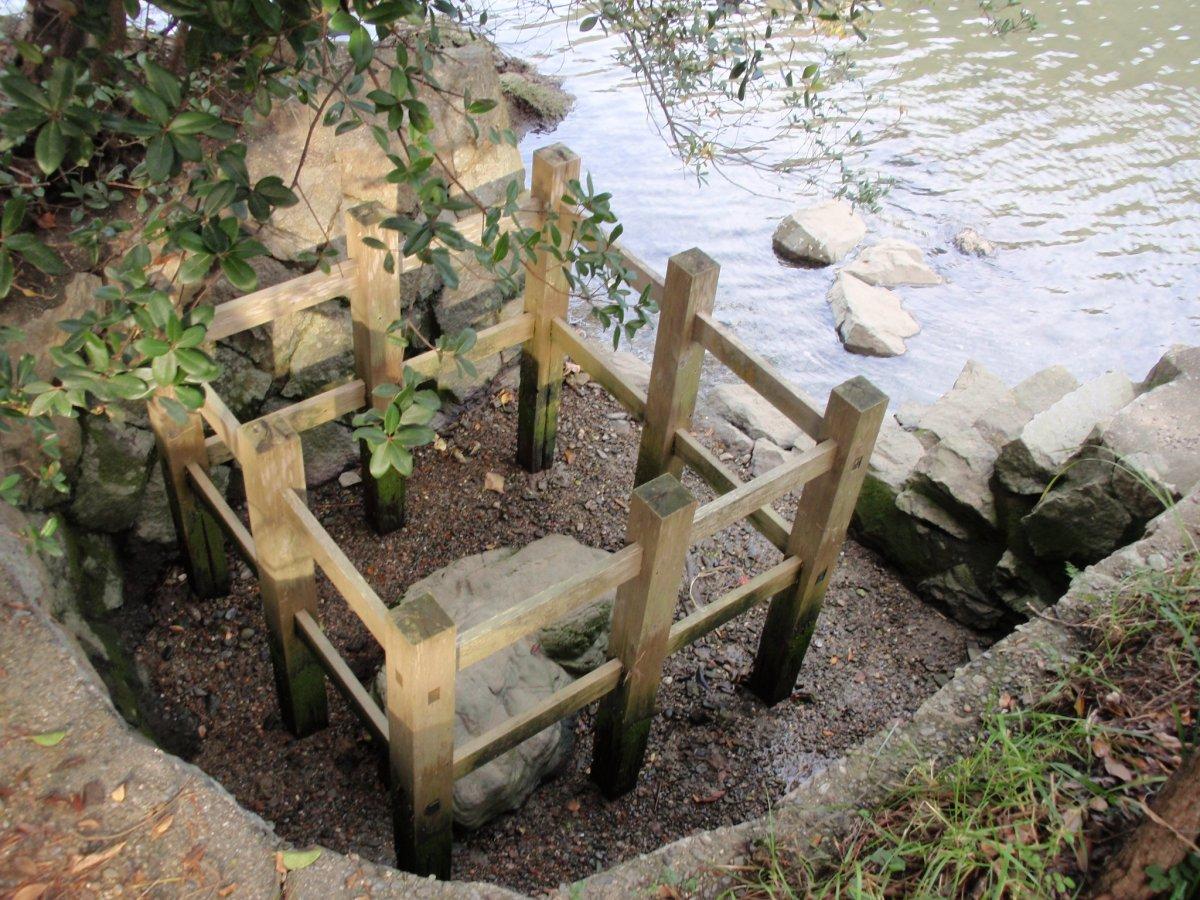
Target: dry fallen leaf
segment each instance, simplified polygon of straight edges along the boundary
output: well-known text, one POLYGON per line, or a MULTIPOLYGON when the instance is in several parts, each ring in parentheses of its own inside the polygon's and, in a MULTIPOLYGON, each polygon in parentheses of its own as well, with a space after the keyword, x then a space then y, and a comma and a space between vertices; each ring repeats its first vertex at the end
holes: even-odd
POLYGON ((119 803, 123 802, 126 796, 126 787, 125 783, 121 783, 111 792, 110 796, 113 801, 119 803))
POLYGON ((234 882, 228 885, 227 885, 219 890, 217 896, 223 898, 230 896, 238 889, 238 882, 234 882))
POLYGON ((173 814, 168 814, 159 820, 152 830, 151 834, 153 838, 161 837, 171 826, 173 822, 173 814))
POLYGON ((484 490, 503 494, 505 490, 505 480, 503 475, 495 472, 486 472, 484 480, 484 490))
POLYGON ((126 842, 122 841, 104 850, 90 854, 78 859, 69 869, 69 874, 78 874, 104 862, 115 856, 126 846, 126 842))
POLYGON ((692 799, 697 804, 707 804, 715 802, 721 799, 726 794, 726 790, 722 789, 718 789, 705 796, 693 795, 692 799))
POLYGON ((1121 780, 1127 782, 1132 780, 1134 776, 1133 772, 1126 766, 1111 756, 1103 757, 1104 767, 1108 774, 1121 780))
POLYGON ((563 452, 563 456, 564 460, 568 465, 572 464, 574 459, 576 455, 575 451, 566 448, 563 452))
POLYGON ((448 444, 444 438, 439 435, 434 438, 433 447, 437 452, 444 452, 448 449, 448 444))
POLYGON ((580 803, 578 799, 573 798, 566 803, 566 809, 572 813, 578 813, 581 807, 580 803))
POLYGON ((11 895, 12 900, 38 900, 45 895, 49 885, 42 883, 35 883, 23 886, 11 895))

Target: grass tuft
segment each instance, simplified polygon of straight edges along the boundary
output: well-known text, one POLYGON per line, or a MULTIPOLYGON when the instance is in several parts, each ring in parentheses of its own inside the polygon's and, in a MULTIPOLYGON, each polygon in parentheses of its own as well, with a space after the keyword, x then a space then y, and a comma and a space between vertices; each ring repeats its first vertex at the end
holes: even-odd
MULTIPOLYGON (((813 860, 811 849, 790 847, 773 834, 760 847, 729 896, 784 898, 962 897, 969 898, 1074 897, 1084 893, 1125 837, 1142 821, 1155 792, 1200 741, 1200 573, 1193 555, 1168 571, 1141 571, 1124 582, 1101 612, 1080 626, 1086 649, 1047 695, 1026 709, 1012 696, 1000 695, 986 712, 980 736, 972 752, 942 767, 914 769, 902 786, 877 808, 863 810, 852 832, 813 860)), ((1150 873, 1167 895, 1185 897, 1195 886, 1189 872, 1200 872, 1200 860, 1192 857, 1172 872, 1150 873)))

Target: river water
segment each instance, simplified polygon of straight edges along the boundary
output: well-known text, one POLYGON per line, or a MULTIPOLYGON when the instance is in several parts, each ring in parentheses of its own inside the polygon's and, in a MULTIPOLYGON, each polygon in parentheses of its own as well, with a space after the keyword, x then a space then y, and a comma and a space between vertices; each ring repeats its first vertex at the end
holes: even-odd
MULTIPOLYGON (((497 37, 505 48, 561 78, 578 102, 569 117, 550 135, 529 135, 521 146, 527 159, 537 146, 561 140, 582 156, 584 167, 611 193, 630 248, 661 269, 672 253, 698 245, 722 264, 716 314, 806 390, 819 395, 854 373, 867 375, 897 402, 930 400, 948 388, 968 357, 978 359, 1011 382, 1053 363, 1062 363, 1082 379, 1119 366, 1139 379, 1167 345, 1200 342, 1200 17, 1192 0, 1047 0, 1030 4, 1041 26, 1032 34, 993 35, 972 2, 925 5, 901 0, 877 16, 857 60, 869 86, 883 91, 882 116, 903 112, 898 124, 868 149, 866 165, 895 183, 870 221, 869 238, 903 236, 921 246, 947 283, 937 287, 897 289, 923 328, 902 358, 875 359, 846 354, 837 338, 825 298, 834 270, 792 268, 775 259, 769 241, 780 216, 820 197, 799 180, 729 171, 736 184, 717 176, 703 186, 674 159, 653 125, 636 82, 611 61, 611 40, 581 35, 559 19, 505 24, 497 37), (952 248, 951 237, 963 226, 973 226, 1000 247, 992 258, 966 257, 952 248)), ((653 341, 647 334, 635 340, 635 352, 648 357, 653 341)))

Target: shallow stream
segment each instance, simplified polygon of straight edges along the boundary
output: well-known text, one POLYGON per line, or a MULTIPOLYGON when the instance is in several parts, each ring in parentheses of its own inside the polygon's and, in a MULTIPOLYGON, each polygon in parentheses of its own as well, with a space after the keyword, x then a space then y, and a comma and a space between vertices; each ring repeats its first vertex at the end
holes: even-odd
MULTIPOLYGON (((867 165, 895 182, 878 215, 869 216, 872 238, 898 235, 921 245, 947 284, 931 288, 899 288, 903 301, 924 327, 903 357, 885 360, 850 355, 841 348, 825 298, 833 271, 790 268, 774 258, 769 240, 779 218, 814 196, 797 179, 763 178, 731 170, 740 187, 718 176, 703 187, 672 157, 647 114, 641 91, 626 71, 611 62, 612 40, 583 35, 562 21, 531 21, 500 31, 500 44, 564 80, 578 103, 553 135, 529 135, 522 144, 525 155, 551 140, 567 143, 614 198, 629 247, 660 268, 672 253, 698 245, 723 265, 716 312, 801 386, 818 395, 852 374, 865 373, 897 401, 926 401, 945 391, 968 358, 976 358, 1012 382, 1052 363, 1064 363, 1081 379, 1120 366, 1139 379, 1171 342, 1200 343, 1200 24, 1191 0, 1036 0, 1029 5, 1041 24, 1036 33, 993 36, 971 0, 927 5, 901 0, 879 15, 857 60, 869 86, 883 91, 881 117, 902 112, 899 123, 868 150, 867 165), (1000 246, 993 258, 966 257, 952 248, 951 237, 971 225, 1000 246)), ((648 357, 653 341, 640 336, 634 349, 648 357)))

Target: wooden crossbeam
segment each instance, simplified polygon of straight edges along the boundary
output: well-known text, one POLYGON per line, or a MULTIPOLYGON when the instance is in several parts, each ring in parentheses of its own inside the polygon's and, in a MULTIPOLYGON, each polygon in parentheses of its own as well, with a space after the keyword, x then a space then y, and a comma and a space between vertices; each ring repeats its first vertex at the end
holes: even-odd
POLYGON ((782 377, 767 360, 749 348, 729 329, 714 320, 710 312, 697 313, 693 326, 692 337, 698 342, 810 437, 817 441, 821 438, 823 417, 799 389, 782 377))
MULTIPOLYGON (((675 452, 717 492, 722 494, 737 489, 742 483, 734 471, 723 463, 693 435, 682 429, 676 432, 675 452)), ((781 550, 786 547, 790 530, 788 523, 768 504, 748 514, 748 520, 764 537, 781 550)))
POLYGON ((642 562, 642 548, 637 545, 630 545, 588 570, 537 593, 461 634, 458 641, 458 671, 462 670, 541 628, 553 623, 594 598, 618 587, 638 573, 642 562))
POLYGON ((215 341, 266 323, 285 315, 303 310, 334 298, 348 295, 354 282, 356 266, 353 261, 343 261, 335 264, 332 272, 328 274, 318 271, 259 290, 219 305, 215 308, 213 320, 207 328, 206 339, 215 341))
POLYGON ((320 626, 308 611, 302 610, 296 613, 295 622, 300 635, 322 665, 330 679, 365 725, 374 738, 386 745, 388 733, 386 716, 351 670, 341 655, 328 639, 320 626))
POLYGON ((733 618, 795 583, 801 570, 801 561, 795 557, 789 557, 778 564, 730 591, 672 625, 668 641, 668 652, 673 653, 703 636, 733 618))
POLYGON ((213 514, 226 533, 234 543, 243 559, 254 568, 258 568, 258 562, 254 539, 203 469, 197 464, 191 463, 186 466, 187 475, 198 496, 213 514))
POLYGON ((586 373, 611 394, 633 415, 640 420, 645 417, 646 397, 641 390, 629 382, 607 362, 602 354, 593 349, 593 345, 563 319, 557 317, 552 324, 552 332, 555 340, 561 344, 564 350, 586 373))
POLYGON ((622 662, 612 659, 539 703, 457 748, 454 753, 453 772, 455 779, 461 778, 563 718, 611 692, 620 681, 623 669, 622 662))
POLYGON ((696 543, 771 503, 780 496, 803 485, 830 470, 837 449, 833 441, 825 441, 802 454, 798 454, 767 472, 724 493, 698 510, 692 527, 691 542, 696 543))
POLYGON ((389 632, 394 625, 387 607, 312 513, 305 502, 292 490, 281 488, 285 505, 307 539, 308 548, 316 562, 345 599, 350 607, 380 644, 386 646, 389 632))

